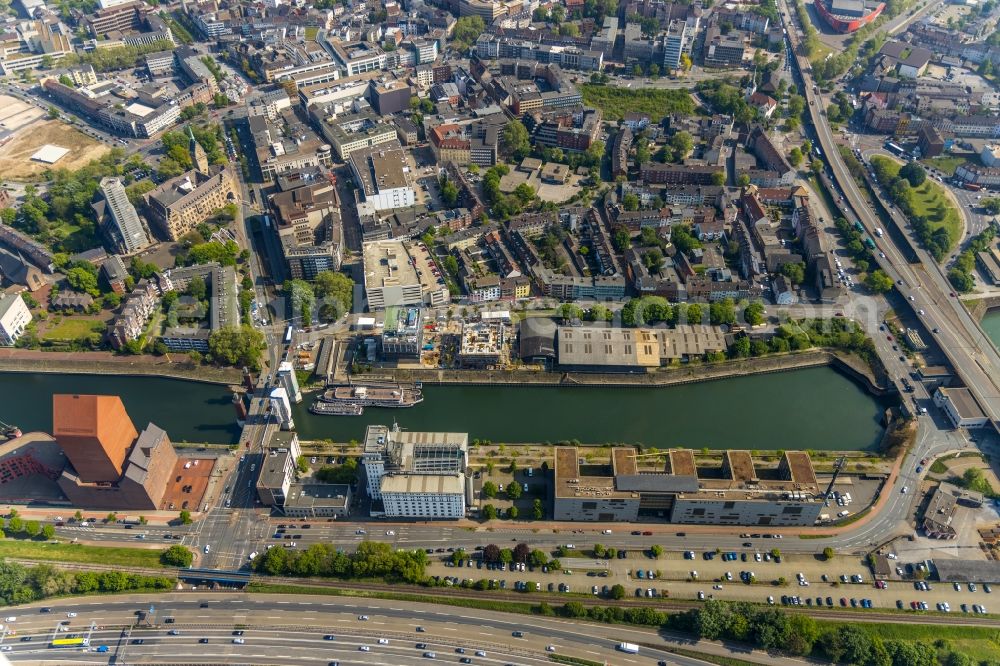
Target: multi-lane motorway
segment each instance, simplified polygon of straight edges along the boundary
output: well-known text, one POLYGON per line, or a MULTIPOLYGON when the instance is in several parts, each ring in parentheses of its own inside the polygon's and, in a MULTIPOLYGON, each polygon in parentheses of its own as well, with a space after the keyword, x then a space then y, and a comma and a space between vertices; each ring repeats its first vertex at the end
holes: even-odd
MULTIPOLYGON (((705 662, 670 654, 661 647, 686 643, 651 629, 587 624, 584 632, 578 623, 552 618, 522 616, 428 604, 380 600, 354 600, 329 597, 192 593, 161 596, 134 596, 51 604, 50 612, 40 613, 42 605, 18 608, 16 620, 6 623, 18 633, 3 638, 4 656, 17 663, 67 661, 90 663, 249 663, 311 664, 322 663, 394 665, 426 663, 434 652, 434 660, 457 664, 464 657, 472 664, 533 666, 549 662, 550 653, 615 664, 652 665, 662 661, 683 666, 697 666, 705 662), (90 650, 49 647, 52 637, 77 635, 90 635, 90 650), (625 654, 614 649, 622 640, 642 645, 638 655, 625 654), (57 631, 59 623, 68 623, 68 632, 57 631), (108 652, 95 652, 101 646, 108 646, 108 652), (142 620, 136 611, 148 613, 142 620)), ((773 660, 762 653, 747 653, 742 649, 738 652, 760 663, 792 663, 798 660, 773 660)), ((719 644, 706 644, 698 649, 721 655, 737 654, 719 644)))
MULTIPOLYGON (((957 298, 943 271, 936 261, 922 249, 917 249, 920 266, 911 265, 906 258, 908 254, 886 239, 879 239, 879 249, 885 256, 876 255, 873 260, 896 281, 898 290, 909 300, 915 312, 964 382, 972 391, 983 409, 996 426, 1000 417, 1000 389, 992 378, 1000 376, 1000 355, 976 322, 957 298)), ((823 100, 814 86, 807 61, 800 54, 796 59, 796 66, 802 81, 814 127, 832 173, 848 202, 871 237, 876 238, 875 230, 883 224, 877 215, 869 208, 839 153, 834 137, 823 111, 823 100)), ((794 27, 790 25, 789 35, 795 48, 798 41, 794 27)), ((786 5, 783 17, 790 16, 786 5)))

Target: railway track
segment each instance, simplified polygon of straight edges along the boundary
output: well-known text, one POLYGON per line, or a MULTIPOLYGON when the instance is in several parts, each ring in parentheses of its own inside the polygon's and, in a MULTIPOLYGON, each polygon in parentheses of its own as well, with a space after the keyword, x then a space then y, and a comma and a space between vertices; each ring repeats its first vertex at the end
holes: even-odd
MULTIPOLYGON (((304 578, 252 575, 251 584, 276 585, 288 585, 303 588, 331 589, 379 594, 409 595, 426 599, 430 603, 450 604, 456 598, 490 603, 505 602, 519 602, 533 604, 547 603, 553 605, 561 601, 576 601, 587 607, 651 608, 668 613, 679 613, 698 607, 700 603, 696 601, 655 599, 650 601, 631 599, 611 600, 579 595, 559 597, 539 592, 516 592, 504 590, 479 591, 456 587, 445 588, 304 578)), ((961 626, 1000 628, 1000 618, 989 616, 981 617, 964 614, 943 614, 907 612, 888 612, 876 610, 844 609, 822 609, 815 607, 783 607, 786 612, 806 614, 816 619, 834 621, 860 620, 866 622, 961 626)), ((70 570, 102 572, 107 571, 122 571, 152 576, 171 576, 180 570, 124 567, 114 565, 82 564, 60 565, 70 570)), ((53 563, 10 557, 10 561, 27 565, 48 564, 53 563)))

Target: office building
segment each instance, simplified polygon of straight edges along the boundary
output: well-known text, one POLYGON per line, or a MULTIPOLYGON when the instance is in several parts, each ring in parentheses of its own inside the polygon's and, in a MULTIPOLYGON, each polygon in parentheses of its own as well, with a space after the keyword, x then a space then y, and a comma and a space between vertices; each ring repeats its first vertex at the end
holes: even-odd
POLYGON ((145 203, 151 220, 156 223, 168 238, 175 241, 228 204, 238 202, 239 192, 236 180, 229 166, 212 166, 208 172, 193 170, 165 182, 145 195, 145 203))
POLYGON ((824 505, 824 498, 808 454, 795 451, 785 452, 776 467, 757 468, 747 451, 725 451, 721 468, 699 468, 693 451, 678 449, 662 452, 659 457, 644 456, 631 447, 614 447, 609 463, 597 464, 590 458, 583 466, 576 447, 555 447, 553 519, 573 521, 634 522, 645 516, 661 517, 670 523, 773 527, 780 526, 810 526, 815 524, 824 505))
POLYGON ((468 464, 468 435, 463 433, 439 433, 403 431, 373 424, 366 429, 362 462, 365 467, 369 497, 382 502, 383 508, 382 514, 389 518, 456 519, 464 517, 469 479, 466 475, 468 464))
POLYGON ((944 411, 955 428, 974 428, 983 427, 989 423, 989 419, 971 392, 968 388, 951 388, 939 387, 933 397, 934 404, 944 411))
POLYGON ((410 358, 419 358, 422 344, 423 322, 421 315, 421 307, 389 307, 386 311, 381 341, 382 356, 387 359, 410 358))
POLYGON ((360 193, 365 201, 376 211, 387 210, 396 210, 413 206, 416 201, 416 194, 409 179, 405 155, 397 141, 386 145, 360 149, 350 153, 349 163, 360 193))
POLYGON ((13 346, 21 336, 32 319, 31 312, 20 294, 1 294, 0 299, 0 346, 13 346))
POLYGON ((369 110, 340 114, 335 116, 323 105, 312 108, 311 112, 339 158, 346 161, 352 151, 397 141, 396 129, 393 125, 383 122, 369 110))
POLYGON ((390 80, 382 82, 370 80, 368 90, 368 97, 375 112, 382 116, 396 113, 409 109, 409 103, 413 93, 410 87, 404 80, 390 80))
POLYGON ((676 70, 680 68, 681 64, 681 56, 687 50, 688 30, 687 22, 683 20, 671 20, 664 41, 664 55, 663 66, 668 70, 676 70))
POLYGON ((129 200, 121 179, 114 177, 106 177, 101 180, 99 192, 101 198, 93 204, 98 223, 111 242, 115 252, 126 255, 134 254, 147 247, 150 241, 135 209, 129 200))
POLYGON ((279 365, 276 378, 278 384, 285 388, 287 394, 292 402, 299 403, 303 400, 293 365, 289 362, 281 362, 279 365))

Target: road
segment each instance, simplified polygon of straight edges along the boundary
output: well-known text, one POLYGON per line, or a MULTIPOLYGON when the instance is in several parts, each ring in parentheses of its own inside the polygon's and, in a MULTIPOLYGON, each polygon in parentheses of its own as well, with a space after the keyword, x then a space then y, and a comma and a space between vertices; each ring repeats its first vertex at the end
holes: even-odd
MULTIPOLYGON (((906 259, 907 254, 893 243, 880 240, 879 247, 886 257, 875 256, 874 260, 897 284, 900 293, 910 301, 911 306, 964 383, 969 387, 996 428, 1000 414, 1000 389, 992 378, 1000 376, 1000 355, 975 321, 954 294, 941 267, 924 250, 917 250, 921 266, 911 266, 906 259)), ((805 58, 797 56, 796 63, 815 129, 833 176, 867 232, 875 239, 874 230, 883 223, 867 205, 838 151, 832 132, 822 112, 822 102, 815 90, 805 58)), ((788 32, 796 40, 794 28, 788 32)))
POLYGON ((16 636, 4 640, 12 648, 4 654, 14 663, 39 663, 68 653, 47 647, 59 623, 66 621, 66 612, 75 612, 66 635, 96 626, 90 637, 91 646, 108 645, 110 653, 73 651, 73 663, 143 663, 184 662, 247 663, 273 663, 279 653, 283 664, 310 664, 340 660, 352 664, 396 665, 425 663, 424 651, 435 651, 437 659, 456 664, 464 654, 476 664, 513 664, 532 666, 550 663, 548 646, 557 654, 623 665, 654 665, 661 659, 683 666, 698 666, 706 662, 671 654, 655 646, 679 645, 725 656, 739 656, 760 663, 795 664, 804 662, 712 643, 698 644, 649 629, 588 624, 585 631, 572 621, 463 609, 458 614, 453 607, 400 601, 360 600, 356 603, 331 597, 194 593, 143 595, 92 600, 53 603, 51 613, 39 613, 40 604, 17 609, 16 636), (620 640, 642 644, 640 655, 626 655, 614 649, 620 640), (150 626, 135 625, 137 611, 150 611, 150 626), (236 627, 243 631, 242 644, 233 643, 236 627), (486 656, 474 655, 480 649, 486 656))

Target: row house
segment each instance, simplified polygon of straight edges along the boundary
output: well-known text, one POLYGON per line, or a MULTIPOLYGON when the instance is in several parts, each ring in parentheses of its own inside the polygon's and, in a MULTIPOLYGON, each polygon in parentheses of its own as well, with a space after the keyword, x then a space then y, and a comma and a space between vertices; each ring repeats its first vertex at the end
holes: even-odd
POLYGON ((109 327, 108 336, 110 342, 116 350, 121 350, 128 342, 138 339, 144 331, 147 323, 159 304, 159 290, 154 282, 142 278, 125 300, 119 313, 112 321, 109 327))

